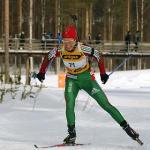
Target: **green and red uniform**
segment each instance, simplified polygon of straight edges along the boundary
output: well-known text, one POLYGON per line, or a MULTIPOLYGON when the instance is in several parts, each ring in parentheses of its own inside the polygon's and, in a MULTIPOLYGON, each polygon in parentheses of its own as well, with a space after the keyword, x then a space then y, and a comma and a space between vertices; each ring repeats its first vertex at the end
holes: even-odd
POLYGON ((46 56, 41 66, 40 71, 37 75, 37 78, 42 82, 45 78, 45 73, 47 69, 49 64, 53 61, 53 59, 57 57, 61 57, 67 70, 66 79, 65 89, 66 111, 66 115, 68 127, 68 131, 69 135, 63 140, 64 143, 69 144, 71 143, 74 144, 76 139, 75 122, 75 114, 74 110, 75 106, 75 100, 80 89, 81 90, 82 89, 87 92, 90 96, 94 98, 101 107, 111 115, 114 119, 125 131, 131 138, 135 140, 139 138, 139 134, 134 131, 129 125, 120 113, 115 107, 110 104, 106 96, 101 88, 96 81, 94 75, 95 74, 91 72, 90 64, 89 63, 92 56, 97 62, 99 67, 101 79, 103 83, 107 82, 109 76, 105 73, 104 62, 98 51, 93 49, 93 48, 86 46, 78 42, 77 41, 78 37, 77 36, 77 32, 75 26, 70 26, 66 27, 65 31, 62 34, 64 46, 60 48, 54 48, 53 50, 49 51, 48 55, 46 56))
POLYGON ((67 70, 65 88, 66 111, 66 116, 68 125, 74 125, 75 123, 75 114, 74 110, 75 104, 75 100, 80 89, 81 90, 82 89, 87 92, 90 96, 96 100, 99 105, 113 117, 116 121, 116 122, 120 124, 125 120, 118 110, 112 105, 109 102, 106 96, 101 88, 96 81, 94 76, 94 72, 93 74, 90 69, 89 58, 90 60, 92 56, 96 62, 97 61, 100 71, 100 75, 106 74, 105 73, 104 63, 103 58, 102 58, 97 50, 94 50, 90 47, 84 45, 80 43, 78 43, 74 51, 73 52, 69 52, 65 50, 63 46, 60 48, 55 48, 49 52, 47 56, 44 59, 40 69, 40 73, 45 73, 49 64, 53 61, 53 59, 57 57, 61 57, 67 70))

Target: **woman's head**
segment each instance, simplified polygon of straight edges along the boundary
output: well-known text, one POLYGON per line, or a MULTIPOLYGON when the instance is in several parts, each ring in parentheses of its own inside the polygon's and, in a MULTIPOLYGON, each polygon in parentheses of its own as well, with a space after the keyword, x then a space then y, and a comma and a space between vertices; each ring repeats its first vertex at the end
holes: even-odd
POLYGON ((77 43, 77 38, 78 40, 77 35, 76 27, 72 25, 68 26, 67 26, 62 34, 63 41, 65 49, 65 50, 69 51, 73 51, 74 50, 77 43))

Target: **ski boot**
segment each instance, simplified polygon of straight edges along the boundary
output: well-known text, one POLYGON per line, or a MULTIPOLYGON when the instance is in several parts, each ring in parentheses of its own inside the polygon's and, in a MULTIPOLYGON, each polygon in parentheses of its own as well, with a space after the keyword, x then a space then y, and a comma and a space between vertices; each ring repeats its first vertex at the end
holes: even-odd
POLYGON ((137 140, 139 138, 139 134, 134 131, 129 125, 126 121, 124 121, 119 125, 122 126, 123 130, 134 140, 137 140))
POLYGON ((69 135, 63 140, 63 143, 69 145, 74 145, 75 144, 76 136, 75 125, 70 125, 72 126, 68 125, 68 131, 69 135))
POLYGON ((129 125, 126 121, 124 121, 119 125, 122 126, 123 130, 125 130, 125 131, 132 139, 136 141, 142 146, 144 144, 139 138, 139 134, 134 131, 129 125))

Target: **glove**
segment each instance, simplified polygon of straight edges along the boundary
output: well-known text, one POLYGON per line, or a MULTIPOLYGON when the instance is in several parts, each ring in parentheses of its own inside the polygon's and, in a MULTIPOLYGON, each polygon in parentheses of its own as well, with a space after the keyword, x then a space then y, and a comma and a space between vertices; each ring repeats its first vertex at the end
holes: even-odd
POLYGON ((109 74, 108 76, 105 72, 105 74, 100 74, 102 83, 105 84, 109 78, 109 74))
POLYGON ((44 82, 43 81, 45 78, 45 73, 38 73, 36 77, 37 77, 40 82, 44 82))

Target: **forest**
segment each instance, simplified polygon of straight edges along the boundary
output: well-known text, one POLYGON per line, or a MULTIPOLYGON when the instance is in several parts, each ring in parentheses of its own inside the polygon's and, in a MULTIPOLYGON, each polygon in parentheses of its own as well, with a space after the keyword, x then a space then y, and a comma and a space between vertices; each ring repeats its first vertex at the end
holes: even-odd
MULTIPOLYGON (((149 21, 150 23, 150 16, 148 15, 150 11, 150 0, 9 0, 9 4, 8 8, 7 13, 9 12, 9 37, 15 38, 20 32, 24 31, 26 38, 40 39, 42 34, 42 33, 46 33, 51 32, 55 38, 58 32, 62 32, 62 31, 67 24, 72 24, 73 22, 77 26, 80 39, 87 39, 90 33, 92 39, 94 39, 97 33, 101 33, 103 40, 110 41, 122 41, 127 31, 131 31, 132 36, 138 29, 141 33, 142 41, 146 42, 150 42, 150 36, 148 32, 146 32, 150 30, 149 21)), ((0 0, 0 38, 3 38, 5 29, 5 22, 4 24, 6 8, 5 4, 6 0, 0 0)))
MULTIPOLYGON (((26 70, 28 70, 26 76, 29 77, 30 69, 28 68, 33 68, 28 64, 34 64, 32 59, 32 63, 30 63, 30 59, 31 55, 27 54, 19 56, 21 54, 16 52, 19 48, 18 45, 18 41, 23 33, 25 41, 25 48, 27 51, 31 51, 38 47, 38 50, 42 50, 43 48, 41 44, 42 39, 42 35, 49 35, 49 38, 56 39, 58 34, 62 32, 67 25, 72 24, 76 26, 78 34, 79 40, 82 41, 95 40, 97 35, 100 35, 103 44, 98 44, 98 50, 101 51, 108 50, 108 46, 104 45, 104 43, 111 44, 110 51, 112 52, 117 49, 114 47, 115 43, 122 43, 121 48, 119 45, 117 50, 124 50, 125 42, 124 42, 126 34, 130 31, 131 35, 131 39, 132 47, 127 49, 128 52, 136 51, 134 48, 134 43, 135 33, 138 31, 140 34, 140 43, 139 54, 129 62, 124 65, 123 69, 144 69, 149 68, 149 54, 144 55, 146 57, 142 57, 146 47, 146 53, 149 51, 150 33, 149 35, 150 25, 149 27, 150 17, 149 13, 150 11, 150 0, 0 0, 0 49, 2 54, 0 59, 1 65, 1 74, 5 74, 5 79, 9 80, 10 65, 15 64, 19 69, 18 73, 20 78, 22 65, 26 64, 26 70), (10 48, 16 51, 13 58, 10 52, 10 48), (17 66, 19 63, 21 67, 17 66), (13 44, 16 47, 12 47, 13 44), (33 42, 37 42, 36 44, 33 42), (138 59, 136 58, 138 55, 138 59)), ((113 65, 118 63, 119 58, 119 63, 123 59, 116 55, 117 59, 113 59, 113 64, 111 58, 106 59, 106 67, 110 70, 114 67, 113 65)), ((56 61, 54 69, 56 73, 60 71, 60 61, 56 61)), ((41 59, 41 55, 37 62, 34 54, 34 60, 36 65, 40 65, 41 59)), ((47 46, 44 50, 51 50, 47 46)), ((128 53, 122 54, 124 58, 128 53)))

